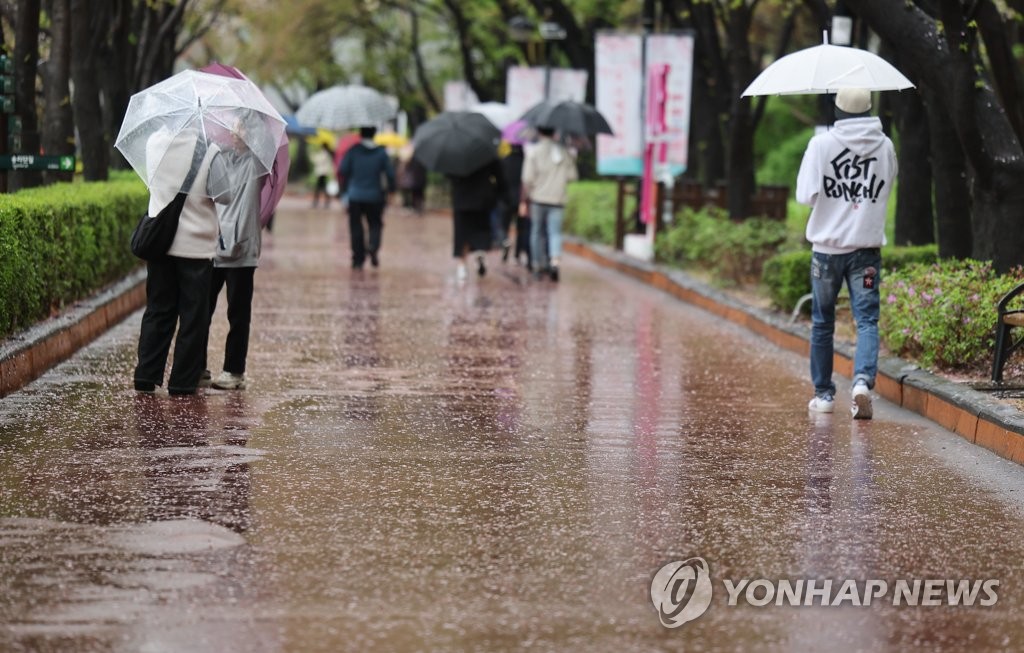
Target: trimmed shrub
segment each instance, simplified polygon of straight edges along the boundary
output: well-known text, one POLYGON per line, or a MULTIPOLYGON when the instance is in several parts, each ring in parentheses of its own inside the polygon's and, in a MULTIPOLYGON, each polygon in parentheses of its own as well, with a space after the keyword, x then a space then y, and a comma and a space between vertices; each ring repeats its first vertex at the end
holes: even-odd
MULTIPOLYGON (((614 245, 617 184, 613 181, 577 181, 568 186, 568 196, 563 224, 563 230, 584 239, 608 245, 614 245)), ((624 211, 628 225, 631 221, 636 208, 636 200, 627 196, 624 211)))
POLYGON ((881 288, 882 309, 879 326, 880 337, 892 353, 918 361, 922 366, 949 369, 964 369, 991 360, 995 337, 996 306, 1001 297, 1024 279, 1024 270, 1019 268, 1009 274, 999 275, 994 272, 990 263, 968 260, 946 260, 928 265, 917 264, 892 273, 881 288))
POLYGON ((684 267, 700 266, 711 271, 720 280, 733 283, 745 283, 759 280, 764 262, 776 253, 788 236, 786 225, 779 221, 761 218, 753 218, 738 222, 730 221, 725 212, 712 206, 698 211, 686 208, 676 214, 676 221, 658 234, 655 245, 656 256, 659 261, 684 267))
MULTIPOLYGON (((783 310, 791 310, 802 296, 811 292, 810 271, 811 253, 810 248, 780 253, 765 262, 762 279, 774 306, 783 310)), ((889 272, 917 264, 928 264, 937 261, 937 246, 933 245, 906 247, 887 247, 882 249, 882 259, 884 271, 889 272)))
POLYGON ((4 337, 51 315, 68 303, 82 298, 122 276, 139 264, 128 248, 129 237, 138 219, 147 209, 148 194, 144 185, 134 175, 129 179, 107 182, 58 184, 41 188, 29 189, 10 195, 0 195, 0 337, 4 337))

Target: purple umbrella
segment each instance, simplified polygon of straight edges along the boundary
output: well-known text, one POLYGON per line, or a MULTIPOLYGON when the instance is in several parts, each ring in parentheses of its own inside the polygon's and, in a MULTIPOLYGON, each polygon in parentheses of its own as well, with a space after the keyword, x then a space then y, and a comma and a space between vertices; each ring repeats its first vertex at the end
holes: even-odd
POLYGON ((516 120, 505 127, 501 132, 502 139, 512 145, 522 145, 526 143, 525 132, 529 128, 526 120, 516 120))
MULTIPOLYGON (((265 176, 261 189, 260 210, 260 222, 262 226, 266 226, 284 192, 286 186, 290 164, 287 135, 283 133, 279 145, 270 173, 265 176)), ((232 66, 215 62, 201 69, 201 72, 240 79, 248 79, 241 71, 232 66)))

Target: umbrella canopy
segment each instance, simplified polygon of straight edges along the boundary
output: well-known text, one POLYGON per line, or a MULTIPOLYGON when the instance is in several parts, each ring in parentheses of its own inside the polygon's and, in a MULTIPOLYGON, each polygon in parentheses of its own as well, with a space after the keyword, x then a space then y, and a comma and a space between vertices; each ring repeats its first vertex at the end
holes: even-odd
POLYGON ((525 120, 520 119, 513 122, 503 128, 501 133, 502 139, 512 145, 524 145, 527 141, 527 134, 530 128, 525 120))
POLYGON ((307 99, 297 111, 296 116, 300 124, 315 127, 338 131, 367 126, 377 126, 395 117, 397 109, 384 95, 369 87, 357 85, 338 85, 315 93, 307 99))
POLYGON ((499 130, 504 128, 518 118, 516 111, 506 104, 498 102, 486 102, 473 105, 469 107, 468 111, 482 114, 496 126, 499 130))
POLYGON ((337 145, 338 138, 333 132, 323 129, 316 129, 314 134, 306 137, 306 142, 310 144, 310 145, 326 147, 333 152, 337 145))
POLYGON ((393 132, 378 132, 373 139, 376 144, 391 148, 398 148, 408 143, 408 139, 406 136, 393 132))
POLYGON ((498 158, 497 148, 500 141, 500 131, 482 114, 465 111, 447 111, 424 123, 416 130, 413 141, 415 158, 429 169, 453 176, 466 176, 486 164, 498 158))
MULTIPOLYGON (((259 218, 262 226, 266 226, 274 212, 285 190, 290 166, 289 143, 287 133, 287 120, 286 128, 278 143, 278 148, 273 165, 269 173, 263 180, 261 188, 259 218)), ((207 73, 240 79, 249 80, 239 69, 229 65, 218 63, 213 63, 199 70, 207 73)))
POLYGON ((553 129, 564 135, 592 136, 600 133, 614 134, 605 117, 591 105, 568 100, 556 102, 544 101, 528 110, 521 118, 531 127, 553 129))
POLYGON ((868 51, 856 48, 824 44, 801 50, 779 58, 758 75, 741 95, 750 96, 792 94, 817 94, 834 93, 841 88, 862 88, 872 91, 901 90, 914 86, 901 72, 884 59, 868 51))
POLYGON ((291 114, 283 116, 286 122, 286 133, 288 134, 300 136, 309 136, 317 134, 317 129, 313 127, 308 127, 300 125, 294 114, 291 114))
MULTIPOLYGON (((255 159, 253 166, 246 166, 251 175, 259 176, 269 174, 278 158, 279 145, 285 136, 285 121, 250 80, 186 70, 133 95, 130 99, 115 145, 151 190, 155 188, 178 191, 181 181, 181 174, 164 174, 169 170, 181 171, 180 161, 164 161, 170 151, 174 157, 172 145, 184 142, 177 136, 187 134, 187 142, 195 142, 196 149, 221 148, 240 148, 255 159)), ((240 186, 250 180, 233 174, 229 183, 240 186)), ((204 188, 194 188, 190 191, 199 194, 208 193, 204 188)), ((194 165, 199 165, 203 157, 194 157, 194 165)))

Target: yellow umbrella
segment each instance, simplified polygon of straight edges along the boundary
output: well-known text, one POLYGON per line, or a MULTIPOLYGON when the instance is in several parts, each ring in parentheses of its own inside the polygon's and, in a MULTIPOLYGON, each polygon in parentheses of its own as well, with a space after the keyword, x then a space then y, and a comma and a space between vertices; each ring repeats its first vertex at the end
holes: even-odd
POLYGON ((395 132, 380 132, 375 135, 374 142, 382 146, 392 148, 398 148, 408 143, 408 138, 395 132))
POLYGON ((318 127, 316 134, 305 137, 307 142, 312 145, 324 145, 333 150, 337 147, 337 136, 332 132, 318 127))

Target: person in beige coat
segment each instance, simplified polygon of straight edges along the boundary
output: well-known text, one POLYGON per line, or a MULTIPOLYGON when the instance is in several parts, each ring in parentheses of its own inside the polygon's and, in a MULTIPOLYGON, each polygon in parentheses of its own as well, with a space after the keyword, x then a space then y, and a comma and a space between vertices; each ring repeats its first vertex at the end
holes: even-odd
POLYGON ((575 160, 568 150, 554 139, 554 130, 542 127, 537 130, 540 137, 538 143, 527 152, 522 170, 522 195, 527 200, 531 224, 530 242, 531 256, 535 278, 539 278, 547 272, 553 281, 558 281, 561 249, 561 230, 567 196, 567 185, 578 178, 578 174, 575 160))

